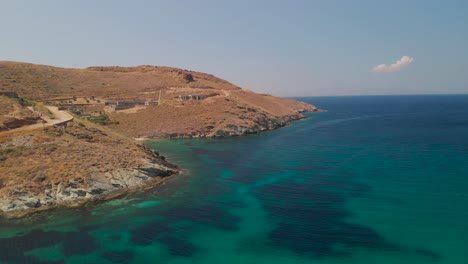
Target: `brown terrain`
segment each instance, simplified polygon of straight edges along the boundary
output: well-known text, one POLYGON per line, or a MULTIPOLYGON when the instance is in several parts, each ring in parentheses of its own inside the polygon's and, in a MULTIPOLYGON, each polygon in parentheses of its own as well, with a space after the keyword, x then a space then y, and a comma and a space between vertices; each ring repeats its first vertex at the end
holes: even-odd
POLYGON ((157 153, 132 140, 113 131, 85 120, 76 119, 65 126, 48 126, 35 130, 20 129, 0 133, 0 212, 6 213, 10 216, 18 216, 29 212, 51 208, 60 205, 68 205, 73 206, 91 200, 106 199, 128 191, 152 186, 178 171, 176 167, 168 163, 157 153))
POLYGON ((84 69, 70 69, 14 62, 0 62, 0 91, 15 91, 22 97, 47 103, 56 104, 75 109, 79 113, 84 115, 101 112, 106 112, 115 123, 111 127, 126 135, 134 137, 217 137, 256 133, 277 128, 286 125, 292 120, 303 118, 302 112, 317 110, 314 106, 294 100, 259 94, 238 87, 213 75, 167 67, 149 66, 127 67, 92 67, 84 69), (114 110, 108 106, 123 101, 127 102, 148 101, 149 106, 143 106, 132 109, 114 110), (179 97, 198 96, 200 100, 183 100, 179 97))
POLYGON ((37 114, 28 109, 23 107, 17 100, 4 96, 0 96, 0 131, 4 131, 28 125, 37 123, 38 120, 40 120, 40 115, 37 114))
POLYGON ((176 167, 168 163, 158 153, 148 149, 131 138, 167 137, 172 138, 222 137, 256 133, 286 126, 290 121, 303 118, 303 112, 318 110, 313 106, 299 101, 258 94, 238 87, 228 82, 208 74, 167 67, 149 66, 127 67, 92 67, 84 69, 70 69, 24 63, 0 61, 0 212, 12 216, 62 205, 75 205, 89 200, 104 199, 129 191, 154 185, 178 171, 176 167))

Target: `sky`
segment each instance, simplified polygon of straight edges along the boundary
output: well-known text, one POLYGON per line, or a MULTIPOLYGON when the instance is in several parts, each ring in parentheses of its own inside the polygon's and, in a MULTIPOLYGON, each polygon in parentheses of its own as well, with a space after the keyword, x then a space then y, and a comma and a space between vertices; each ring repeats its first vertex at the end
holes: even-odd
POLYGON ((162 65, 210 73, 250 90, 282 96, 417 94, 453 94, 468 93, 468 0, 447 0, 443 1, 423 0, 388 1, 370 0, 342 1, 328 0, 166 0, 134 0, 130 1, 110 0, 40 0, 0 0, 0 60, 28 62, 55 66, 80 68, 105 65, 133 66, 138 65, 162 65))

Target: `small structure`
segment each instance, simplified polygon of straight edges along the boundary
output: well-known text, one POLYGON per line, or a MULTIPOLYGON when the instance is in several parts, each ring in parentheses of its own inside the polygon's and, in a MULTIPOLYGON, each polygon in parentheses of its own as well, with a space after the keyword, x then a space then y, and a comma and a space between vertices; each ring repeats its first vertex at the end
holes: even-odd
POLYGON ((74 121, 74 118, 72 118, 67 120, 54 124, 54 126, 62 129, 62 130, 66 128, 68 125, 70 123, 74 121))
POLYGON ((159 104, 159 102, 155 101, 157 102, 153 101, 145 101, 145 104, 143 105, 148 106, 158 106, 159 104))
POLYGON ((47 103, 52 104, 58 104, 62 103, 66 101, 69 102, 67 101, 72 101, 76 98, 72 97, 64 97, 62 98, 56 98, 46 99, 47 103))
POLYGON ((178 98, 182 101, 196 101, 205 99, 208 96, 204 95, 179 95, 178 98))
POLYGON ((136 101, 121 101, 111 102, 107 103, 116 111, 119 110, 123 110, 132 108, 138 106, 144 106, 148 102, 144 101, 134 100, 136 101))

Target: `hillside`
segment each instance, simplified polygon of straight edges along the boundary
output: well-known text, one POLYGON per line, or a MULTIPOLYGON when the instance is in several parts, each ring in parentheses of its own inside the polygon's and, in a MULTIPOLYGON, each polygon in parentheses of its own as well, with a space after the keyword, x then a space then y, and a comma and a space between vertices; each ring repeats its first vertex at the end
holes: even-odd
POLYGON ((125 67, 91 67, 84 69, 72 69, 16 62, 0 61, 0 91, 14 91, 24 97, 36 100, 44 100, 52 98, 72 96, 91 96, 106 97, 112 99, 132 99, 140 97, 157 98, 152 93, 161 89, 165 91, 175 87, 189 87, 202 90, 209 89, 237 90, 241 88, 208 74, 178 69, 169 67, 149 66, 125 67), (190 73, 195 81, 188 83, 185 77, 190 73))
POLYGON ((35 211, 42 210, 64 205, 72 206, 91 200, 107 199, 135 189, 150 187, 178 171, 174 166, 168 163, 158 154, 135 142, 110 130, 83 120, 77 119, 65 126, 48 126, 43 129, 25 130, 16 130, 0 132, 0 214, 4 213, 10 216, 16 216, 35 211))
POLYGON ((11 98, 0 94, 0 131, 5 131, 9 129, 12 129, 26 125, 35 124, 39 120, 39 116, 28 109, 23 107, 20 100, 15 98, 11 98))
POLYGON ((233 84, 209 74, 167 67, 151 66, 123 67, 91 67, 84 69, 71 69, 15 62, 0 62, 0 91, 13 91, 26 98, 58 105, 84 116, 106 112, 113 122, 110 126, 123 134, 134 137, 219 137, 255 133, 273 129, 286 125, 292 120, 303 118, 302 112, 317 110, 314 106, 293 100, 280 98, 269 95, 262 95, 240 88, 233 84), (133 106, 121 107, 125 103, 133 106))
POLYGON ((228 82, 208 74, 167 67, 148 66, 128 67, 92 67, 84 69, 70 69, 14 62, 0 62, 0 215, 19 216, 25 213, 52 208, 63 205, 72 206, 93 200, 106 199, 132 190, 149 187, 178 172, 177 168, 167 162, 157 153, 136 142, 130 137, 167 137, 172 138, 223 137, 262 132, 287 125, 290 121, 303 118, 302 112, 317 110, 314 106, 299 101, 258 94, 238 87, 228 82))

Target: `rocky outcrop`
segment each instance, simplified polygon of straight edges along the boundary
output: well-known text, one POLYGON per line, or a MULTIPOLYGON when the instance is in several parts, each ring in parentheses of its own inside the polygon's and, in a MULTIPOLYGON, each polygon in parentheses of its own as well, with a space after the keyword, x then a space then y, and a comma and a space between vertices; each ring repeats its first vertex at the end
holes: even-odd
MULTIPOLYGON (((59 206, 75 206, 90 201, 101 200, 111 198, 126 193, 130 191, 149 187, 161 182, 166 178, 177 173, 177 167, 165 161, 163 157, 150 150, 145 150, 151 154, 153 158, 144 160, 144 165, 137 168, 124 169, 120 168, 105 172, 97 172, 90 174, 86 179, 78 178, 46 184, 41 192, 30 192, 20 187, 0 197, 0 211, 9 216, 21 216, 25 214, 40 210, 48 209, 59 206)), ((15 183, 13 182, 0 184, 0 189, 5 185, 10 185, 15 183)))
POLYGON ((0 133, 0 213, 10 217, 17 217, 33 212, 61 206, 75 206, 86 202, 111 198, 135 190, 151 187, 178 173, 178 168, 165 160, 159 153, 109 130, 82 120, 78 120, 65 127, 57 127, 53 126, 35 130, 0 133))
POLYGON ((189 133, 174 133, 162 135, 157 135, 157 137, 169 138, 173 139, 180 138, 219 138, 232 137, 253 134, 257 134, 262 132, 274 130, 289 125, 293 121, 300 120, 306 118, 303 114, 305 112, 315 112, 319 109, 313 109, 311 110, 305 110, 293 115, 289 115, 281 118, 270 118, 264 115, 258 115, 258 117, 252 120, 249 120, 250 125, 227 124, 220 128, 219 127, 211 126, 205 127, 204 131, 193 131, 189 133))

